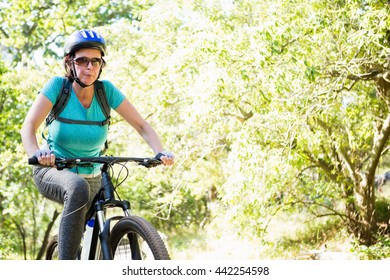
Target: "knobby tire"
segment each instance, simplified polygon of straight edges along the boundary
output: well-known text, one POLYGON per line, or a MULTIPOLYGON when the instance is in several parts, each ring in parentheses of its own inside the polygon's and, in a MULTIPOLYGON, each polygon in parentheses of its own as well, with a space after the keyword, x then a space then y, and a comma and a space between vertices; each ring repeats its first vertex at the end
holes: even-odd
POLYGON ((157 260, 169 260, 170 258, 168 252, 162 239, 154 227, 146 220, 137 216, 128 216, 130 217, 125 217, 118 221, 112 229, 110 239, 114 259, 144 259, 151 258, 157 260), (146 246, 150 250, 143 250, 146 246))

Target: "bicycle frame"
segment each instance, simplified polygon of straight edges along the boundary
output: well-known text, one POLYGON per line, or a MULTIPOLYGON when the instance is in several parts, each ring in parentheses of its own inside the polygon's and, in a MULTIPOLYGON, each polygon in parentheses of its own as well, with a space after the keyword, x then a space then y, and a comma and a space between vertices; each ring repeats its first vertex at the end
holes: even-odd
MULTIPOLYGON (((147 168, 156 166, 162 163, 159 158, 143 158, 113 157, 105 156, 103 157, 65 158, 56 158, 56 168, 60 170, 66 168, 71 168, 78 165, 83 166, 93 163, 101 163, 101 188, 94 198, 91 206, 87 212, 85 226, 85 230, 82 243, 80 250, 78 259, 87 259, 91 260, 95 259, 112 260, 113 256, 110 240, 111 225, 113 221, 119 221, 125 217, 130 217, 130 210, 131 212, 130 202, 126 200, 117 200, 115 196, 115 188, 108 170, 114 163, 129 162, 134 162, 147 168), (122 216, 114 216, 107 219, 106 212, 107 208, 120 208, 124 211, 122 216), (99 249, 99 243, 101 251, 99 249)), ((32 165, 40 165, 36 157, 31 157, 28 162, 32 165)), ((129 235, 131 246, 136 246, 136 239, 131 235, 129 235)), ((161 254, 164 259, 169 257, 164 245, 165 251, 161 254)), ((133 257, 140 257, 136 253, 133 257)))
POLYGON ((105 210, 108 208, 121 207, 125 216, 130 216, 130 203, 126 200, 121 200, 123 201, 116 200, 114 192, 114 187, 110 176, 108 172, 108 164, 105 162, 101 168, 101 173, 102 177, 101 182, 102 190, 97 195, 97 200, 95 204, 91 206, 94 210, 91 217, 86 223, 86 231, 84 234, 83 244, 80 255, 80 259, 95 259, 99 253, 97 252, 98 239, 100 242, 103 258, 105 260, 112 260, 113 258, 112 252, 109 240, 109 236, 111 223, 112 220, 118 220, 124 216, 116 216, 106 219, 105 210), (93 222, 92 228, 87 224, 93 222))

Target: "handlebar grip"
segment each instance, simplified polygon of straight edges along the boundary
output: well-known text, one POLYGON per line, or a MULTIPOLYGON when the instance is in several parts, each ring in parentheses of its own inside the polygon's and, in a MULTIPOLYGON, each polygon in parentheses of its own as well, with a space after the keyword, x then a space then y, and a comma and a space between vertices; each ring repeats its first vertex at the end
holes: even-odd
POLYGON ((160 152, 155 156, 155 159, 161 161, 161 157, 165 155, 164 154, 160 152))
POLYGON ((38 160, 39 159, 35 156, 32 157, 28 159, 28 164, 31 165, 37 165, 39 164, 38 160))

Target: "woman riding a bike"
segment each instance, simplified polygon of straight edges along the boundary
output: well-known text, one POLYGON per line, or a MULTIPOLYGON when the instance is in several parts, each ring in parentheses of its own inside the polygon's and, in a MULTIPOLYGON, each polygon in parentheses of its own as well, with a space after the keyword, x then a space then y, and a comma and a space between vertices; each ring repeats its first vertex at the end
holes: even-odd
MULTIPOLYGON (((53 168, 56 157, 90 157, 99 156, 107 140, 108 128, 108 123, 101 125, 89 124, 95 122, 100 124, 105 117, 97 96, 97 86, 101 72, 105 65, 104 56, 106 52, 106 46, 105 41, 101 34, 93 30, 82 30, 72 33, 68 38, 64 47, 64 57, 65 77, 53 77, 45 84, 32 105, 24 121, 21 131, 22 142, 28 157, 36 156, 41 166, 33 168, 33 178, 40 193, 45 197, 63 205, 63 209, 59 229, 58 245, 59 259, 76 259, 78 249, 84 230, 85 215, 92 199, 100 187, 100 179, 99 166, 60 170, 53 168), (49 114, 62 90, 64 79, 68 79, 71 84, 70 97, 59 116, 50 123, 46 143, 40 147, 36 136, 37 130, 49 114), (64 119, 73 120, 69 122, 61 121, 64 119)), ((164 150, 160 140, 155 131, 118 88, 109 81, 103 79, 102 82, 109 106, 113 109, 136 130, 165 165, 175 164, 173 154, 164 150)))

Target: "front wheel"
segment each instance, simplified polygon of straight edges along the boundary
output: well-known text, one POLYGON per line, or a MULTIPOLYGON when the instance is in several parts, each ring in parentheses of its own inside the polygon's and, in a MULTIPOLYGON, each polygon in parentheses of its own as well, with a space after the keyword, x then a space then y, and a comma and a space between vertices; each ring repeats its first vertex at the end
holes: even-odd
POLYGON ((170 259, 168 252, 163 241, 158 233, 150 223, 141 217, 133 216, 121 218, 114 226, 111 231, 110 241, 114 259, 125 259, 140 260, 145 259, 166 260, 170 259))

